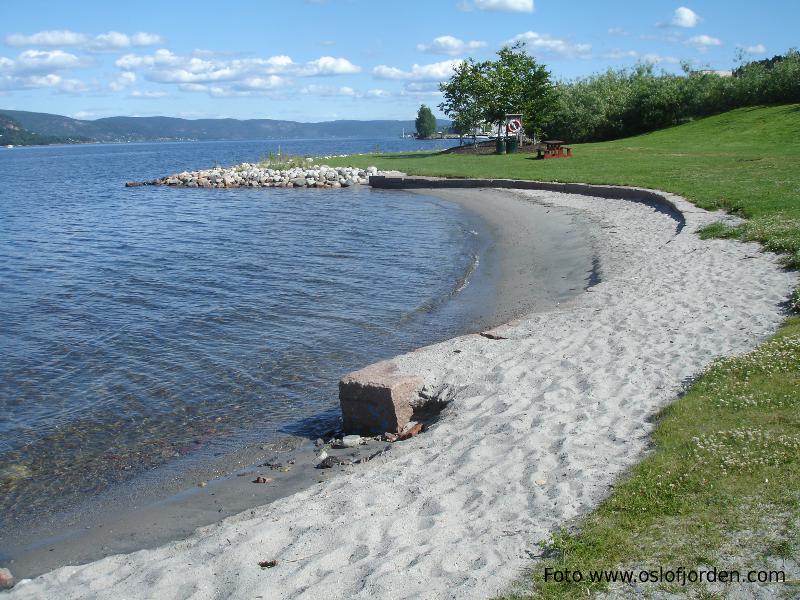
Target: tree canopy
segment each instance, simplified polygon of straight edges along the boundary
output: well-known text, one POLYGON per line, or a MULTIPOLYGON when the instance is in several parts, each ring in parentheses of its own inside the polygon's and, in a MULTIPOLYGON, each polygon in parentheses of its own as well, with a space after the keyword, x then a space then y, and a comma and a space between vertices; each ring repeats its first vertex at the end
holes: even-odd
POLYGON ((527 131, 538 131, 549 114, 549 102, 552 92, 549 72, 526 52, 524 43, 519 42, 511 46, 506 46, 497 53, 498 59, 479 62, 469 59, 460 64, 449 81, 439 86, 445 98, 439 106, 454 122, 458 131, 469 131, 483 121, 497 124, 499 130, 508 114, 521 114, 527 131))
POLYGON ((434 116, 430 108, 423 104, 419 108, 415 122, 416 130, 419 137, 424 138, 430 137, 436 132, 437 126, 436 118, 434 116))

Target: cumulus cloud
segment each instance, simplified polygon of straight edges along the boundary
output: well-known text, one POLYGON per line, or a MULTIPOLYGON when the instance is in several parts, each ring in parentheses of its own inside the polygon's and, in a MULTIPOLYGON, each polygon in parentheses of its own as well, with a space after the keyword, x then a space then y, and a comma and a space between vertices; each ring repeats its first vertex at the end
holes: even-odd
POLYGON ((169 95, 167 92, 160 91, 144 90, 146 91, 138 90, 134 90, 128 95, 131 97, 136 98, 155 99, 162 98, 169 95))
POLYGON ((465 0, 459 5, 459 9, 468 11, 473 10, 511 12, 517 12, 532 13, 534 10, 534 0, 465 0))
POLYGON ((126 88, 136 82, 136 77, 135 73, 129 71, 125 71, 118 74, 116 78, 108 85, 112 91, 120 91, 126 88))
POLYGON ((17 73, 51 72, 82 67, 87 63, 75 55, 61 50, 54 50, 50 51, 40 50, 26 50, 19 55, 13 63, 13 70, 17 73))
POLYGON ((432 81, 442 81, 447 79, 452 75, 454 70, 462 61, 455 59, 424 65, 414 64, 410 71, 404 71, 398 68, 384 65, 379 65, 372 70, 375 77, 382 79, 401 80, 432 81))
POLYGON ((245 90, 235 89, 231 86, 211 85, 203 84, 187 83, 185 84, 180 84, 178 89, 188 92, 203 92, 213 97, 230 97, 249 96, 253 94, 253 90, 245 90))
POLYGON ((285 83, 282 79, 270 77, 279 75, 304 77, 319 76, 329 76, 358 73, 362 68, 343 58, 324 56, 306 63, 296 63, 287 55, 278 55, 267 58, 219 59, 204 53, 196 53, 192 55, 179 55, 165 49, 160 49, 148 55, 126 54, 119 58, 115 63, 120 69, 132 71, 141 71, 146 79, 156 82, 185 84, 191 83, 238 82, 240 87, 250 89, 272 89, 285 83))
POLYGON ((329 86, 312 84, 302 88, 301 93, 306 94, 310 94, 324 96, 347 96, 352 97, 356 96, 356 92, 352 87, 346 86, 337 87, 335 86, 329 86))
POLYGON ((563 39, 553 37, 547 34, 541 34, 533 31, 529 31, 516 35, 505 43, 512 44, 519 41, 523 41, 531 49, 535 52, 565 57, 573 57, 588 58, 590 54, 592 46, 590 44, 578 43, 573 43, 563 39))
POLYGON ((77 79, 66 78, 62 75, 63 71, 87 66, 87 62, 72 54, 61 50, 25 50, 14 59, 6 57, 0 57, 0 90, 12 90, 44 88, 69 93, 79 93, 90 89, 87 84, 77 79))
POLYGON ((361 67, 355 65, 345 58, 339 58, 328 56, 324 56, 308 62, 297 70, 297 75, 304 76, 333 75, 355 74, 361 71, 361 67))
POLYGON ((704 34, 698 35, 691 38, 686 41, 686 44, 697 47, 699 49, 705 49, 709 47, 722 45, 722 41, 720 39, 704 34))
POLYGON ((438 96, 440 94, 439 83, 435 82, 407 82, 404 86, 404 91, 415 93, 423 93, 427 94, 434 93, 438 96))
POLYGON ((269 76, 257 77, 259 76, 248 77, 241 81, 234 83, 233 88, 244 91, 250 90, 253 91, 258 91, 273 90, 285 87, 287 83, 286 79, 276 75, 267 75, 269 76))
POLYGON ((87 35, 67 30, 52 30, 39 32, 29 35, 25 35, 17 33, 7 35, 5 38, 6 45, 15 47, 22 46, 77 46, 85 43, 90 39, 87 35))
POLYGON ((377 98, 386 98, 391 96, 391 93, 386 90, 379 88, 369 89, 366 93, 366 97, 377 98))
POLYGON ((470 50, 486 47, 487 43, 483 41, 465 41, 449 35, 434 38, 430 43, 423 43, 417 44, 417 50, 421 52, 436 54, 457 55, 470 50))
POLYGON ((115 31, 111 31, 94 36, 67 30, 49 30, 27 35, 17 33, 6 36, 5 43, 10 46, 67 47, 78 47, 93 52, 113 52, 122 51, 133 48, 150 46, 163 43, 162 37, 156 34, 144 32, 138 32, 131 35, 115 31))
POLYGON ((700 16, 691 9, 684 6, 676 8, 669 24, 676 27, 689 28, 695 28, 700 22, 702 20, 700 16))
POLYGON ((0 70, 0 90, 48 89, 60 92, 77 94, 86 92, 90 89, 89 85, 84 82, 77 79, 65 78, 56 73, 38 74, 33 74, 21 76, 4 74, 0 70))
POLYGON ((615 60, 624 59, 631 59, 644 62, 656 64, 676 64, 680 63, 680 59, 673 56, 665 56, 654 53, 643 53, 633 50, 614 50, 603 55, 603 58, 615 60))
POLYGON ((767 52, 767 48, 762 44, 755 44, 757 45, 749 46, 742 49, 749 54, 764 54, 767 52))

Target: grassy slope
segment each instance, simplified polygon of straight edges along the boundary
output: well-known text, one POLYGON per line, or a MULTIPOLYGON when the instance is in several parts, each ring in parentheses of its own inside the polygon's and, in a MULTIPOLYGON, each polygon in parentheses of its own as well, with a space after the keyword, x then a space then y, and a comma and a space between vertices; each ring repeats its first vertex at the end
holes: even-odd
POLYGON ((462 177, 488 177, 631 185, 661 189, 681 194, 706 209, 723 208, 752 220, 747 226, 729 234, 763 242, 771 249, 788 253, 787 262, 800 268, 800 104, 774 107, 741 109, 650 134, 610 142, 575 145, 573 159, 540 161, 534 160, 528 155, 487 156, 419 154, 371 156, 353 156, 335 160, 332 164, 363 166, 373 164, 383 169, 395 169, 411 174, 462 177))
MULTIPOLYGON (((536 598, 587 597, 587 591, 602 589, 602 584, 543 582, 544 566, 575 570, 639 567, 715 565, 719 568, 774 567, 786 558, 797 562, 800 554, 796 524, 800 522, 800 317, 789 319, 775 338, 748 355, 719 362, 705 373, 683 396, 662 412, 654 438, 654 450, 574 532, 559 532, 547 543, 547 557, 532 573, 536 598)), ((716 228, 708 233, 760 240, 769 248, 785 253, 787 263, 800 268, 800 105, 744 109, 630 139, 575 146, 575 159, 534 162, 526 156, 398 155, 347 157, 342 163, 401 170, 413 174, 510 178, 638 185, 680 193, 705 209, 724 208, 749 219, 744 226, 731 231, 716 228)), ((790 597, 799 589, 787 584, 773 589, 790 597)), ((709 590, 694 589, 703 598, 709 590)))

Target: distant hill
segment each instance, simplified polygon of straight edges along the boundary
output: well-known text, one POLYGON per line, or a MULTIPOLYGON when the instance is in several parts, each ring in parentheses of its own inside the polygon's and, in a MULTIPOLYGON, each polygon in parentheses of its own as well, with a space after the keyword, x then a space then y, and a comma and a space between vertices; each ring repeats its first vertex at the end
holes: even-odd
MULTIPOLYGON (((384 120, 363 121, 353 120, 342 120, 312 123, 266 119, 239 120, 235 119, 186 119, 167 117, 112 117, 93 120, 81 120, 53 114, 0 109, 0 116, 4 115, 18 123, 26 130, 41 136, 54 136, 62 138, 79 138, 90 141, 110 142, 189 140, 236 140, 317 138, 396 137, 404 131, 414 132, 414 121, 384 120)), ((438 121, 439 127, 449 127, 449 121, 438 121)))
POLYGON ((0 146, 11 145, 17 146, 32 145, 37 145, 80 142, 89 140, 84 138, 44 135, 33 132, 24 127, 20 122, 5 114, 0 114, 0 146))

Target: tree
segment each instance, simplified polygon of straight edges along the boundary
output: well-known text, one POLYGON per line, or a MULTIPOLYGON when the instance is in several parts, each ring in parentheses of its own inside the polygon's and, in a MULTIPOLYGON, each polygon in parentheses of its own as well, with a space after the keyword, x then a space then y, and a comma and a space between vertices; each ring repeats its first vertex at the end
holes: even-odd
POLYGON ((430 108, 423 104, 419 107, 415 124, 418 137, 423 138, 427 138, 431 136, 436 132, 437 126, 436 120, 430 108))
POLYGON ((485 112, 486 120, 498 124, 499 136, 507 114, 512 113, 522 113, 526 131, 533 133, 538 132, 551 110, 552 87, 549 73, 544 66, 537 63, 536 59, 528 54, 522 41, 510 46, 503 47, 498 53, 498 59, 489 63, 486 70, 486 81, 488 93, 485 99, 485 112))
POLYGON ((440 107, 454 122, 460 131, 468 132, 482 121, 498 124, 498 135, 503 135, 502 129, 507 114, 522 114, 526 132, 538 133, 552 111, 554 92, 549 73, 544 66, 537 63, 536 59, 528 54, 522 41, 498 51, 498 60, 479 62, 469 59, 459 65, 448 82, 441 84, 440 89, 445 97, 440 107))
POLYGON ((448 82, 440 84, 440 90, 445 98, 439 107, 453 122, 453 128, 460 136, 462 143, 464 134, 472 133, 474 138, 474 131, 484 119, 483 103, 487 93, 487 80, 484 73, 487 63, 477 63, 471 58, 464 61, 457 66, 452 77, 448 82))

